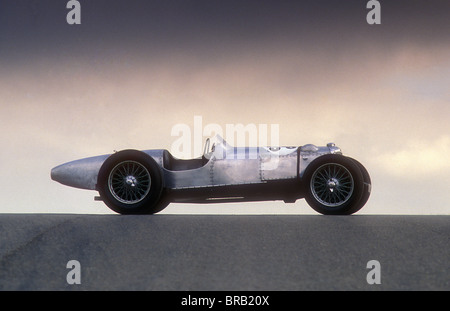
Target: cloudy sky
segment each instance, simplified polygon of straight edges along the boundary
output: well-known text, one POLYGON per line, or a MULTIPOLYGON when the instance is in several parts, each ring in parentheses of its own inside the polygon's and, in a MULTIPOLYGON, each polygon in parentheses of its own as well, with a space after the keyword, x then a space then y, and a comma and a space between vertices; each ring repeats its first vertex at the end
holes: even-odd
MULTIPOLYGON (((102 202, 93 202, 94 192, 65 187, 49 179, 51 168, 64 162, 123 149, 170 149, 176 137, 171 136, 171 128, 180 123, 194 128, 194 116, 201 116, 204 124, 275 124, 279 124, 279 143, 283 145, 324 144, 333 141, 348 155, 361 161, 370 172, 373 184, 372 197, 359 214, 450 214, 450 90, 450 3, 446 1, 381 1, 381 25, 367 25, 366 1, 275 1, 263 0, 145 1, 81 0, 81 25, 67 25, 67 0, 5 0, 0 2, 0 171, 1 213, 21 212, 74 213, 112 213, 102 202)), ((275 202, 196 206, 172 203, 164 213, 315 213, 301 200, 294 204, 275 202)))

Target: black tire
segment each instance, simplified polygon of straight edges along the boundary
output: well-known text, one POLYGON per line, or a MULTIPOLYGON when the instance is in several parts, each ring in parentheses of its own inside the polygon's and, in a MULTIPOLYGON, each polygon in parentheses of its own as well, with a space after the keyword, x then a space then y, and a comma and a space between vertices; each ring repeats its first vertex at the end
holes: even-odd
POLYGON ((157 213, 163 210, 164 209, 171 203, 171 199, 169 195, 165 193, 164 189, 163 191, 160 198, 158 202, 153 208, 152 214, 157 213))
POLYGON ((134 150, 123 150, 112 155, 105 160, 99 172, 97 187, 101 197, 105 204, 114 211, 121 214, 152 214, 158 212, 164 208, 159 205, 163 187, 163 175, 160 167, 152 157, 140 151, 134 150))
POLYGON ((372 187, 371 180, 370 176, 366 168, 358 161, 352 158, 348 158, 350 159, 357 164, 363 176, 364 185, 363 194, 360 200, 356 206, 355 204, 355 209, 352 213, 356 212, 362 208, 367 202, 370 196, 372 187))
POLYGON ((328 154, 315 159, 307 168, 303 177, 303 182, 305 189, 305 198, 308 204, 316 211, 322 214, 329 215, 348 215, 357 211, 362 197, 363 197, 364 181, 363 175, 357 164, 352 160, 341 155, 328 154))

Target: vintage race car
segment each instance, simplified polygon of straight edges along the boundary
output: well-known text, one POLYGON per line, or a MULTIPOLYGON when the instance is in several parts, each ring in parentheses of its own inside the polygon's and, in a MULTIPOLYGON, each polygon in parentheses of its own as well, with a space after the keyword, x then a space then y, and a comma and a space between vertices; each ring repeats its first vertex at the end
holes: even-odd
POLYGON ((193 203, 216 203, 273 200, 282 200, 287 203, 292 203, 301 198, 305 198, 309 205, 319 213, 340 215, 355 213, 363 207, 370 196, 371 182, 368 172, 358 161, 342 155, 341 150, 332 143, 320 147, 310 144, 297 147, 234 147, 229 145, 220 136, 216 136, 214 145, 208 137, 205 143, 204 153, 201 157, 190 159, 177 159, 166 149, 146 150, 124 150, 110 154, 86 158, 59 165, 51 170, 51 178, 65 185, 83 189, 96 190, 100 193, 95 199, 101 200, 114 211, 123 214, 150 214, 159 212, 172 202, 193 203))

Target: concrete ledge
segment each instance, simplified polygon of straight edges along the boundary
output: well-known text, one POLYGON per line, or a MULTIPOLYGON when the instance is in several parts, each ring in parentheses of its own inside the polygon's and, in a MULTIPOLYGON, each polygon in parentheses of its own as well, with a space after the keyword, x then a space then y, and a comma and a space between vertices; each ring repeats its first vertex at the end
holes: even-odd
POLYGON ((171 215, 137 216, 103 215, 0 214, 0 290, 9 290, 214 290, 270 290, 450 290, 449 240, 450 234, 450 216, 281 216, 265 215, 261 216, 171 215), (81 284, 69 285, 65 277, 72 270, 65 266, 71 259, 80 262, 81 284), (371 259, 380 262, 381 284, 369 285, 367 281, 369 270, 366 265, 371 259))

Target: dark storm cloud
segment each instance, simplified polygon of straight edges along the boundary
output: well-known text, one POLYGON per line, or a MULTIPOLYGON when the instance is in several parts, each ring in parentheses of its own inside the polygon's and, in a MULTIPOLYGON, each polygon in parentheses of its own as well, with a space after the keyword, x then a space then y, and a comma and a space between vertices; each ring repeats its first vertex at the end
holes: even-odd
POLYGON ((388 45, 409 42, 420 44, 436 44, 449 41, 449 28, 448 15, 450 8, 450 1, 380 1, 382 6, 382 25, 372 27, 366 23, 366 0, 341 1, 323 0, 296 1, 236 0, 216 1, 212 0, 174 1, 167 0, 145 1, 80 0, 82 25, 67 25, 66 20, 66 0, 5 0, 0 3, 0 55, 3 59, 11 57, 18 58, 34 55, 45 55, 49 56, 82 54, 88 56, 92 54, 138 51, 145 53, 160 53, 173 49, 195 52, 211 49, 227 49, 241 46, 288 45, 299 45, 305 48, 332 49, 343 49, 362 41, 388 45))

